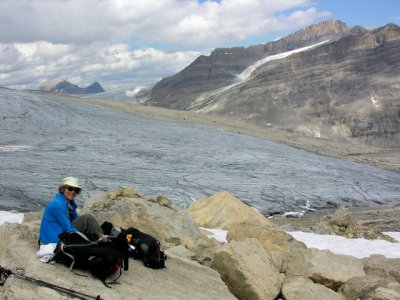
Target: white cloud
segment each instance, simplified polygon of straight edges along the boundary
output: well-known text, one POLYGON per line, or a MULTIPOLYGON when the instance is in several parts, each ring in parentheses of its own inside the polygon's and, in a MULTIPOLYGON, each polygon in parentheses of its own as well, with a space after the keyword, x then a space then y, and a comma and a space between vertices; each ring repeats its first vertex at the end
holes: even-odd
POLYGON ((191 62, 204 49, 242 45, 248 40, 266 36, 273 31, 297 29, 314 22, 327 14, 314 9, 310 0, 228 0, 200 2, 193 0, 19 0, 0 0, 0 26, 8 30, 0 30, 0 86, 36 88, 41 81, 57 77, 80 78, 80 82, 99 81, 106 86, 147 84, 178 71, 191 62))
POLYGON ((1 85, 17 88, 37 88, 43 81, 58 78, 65 78, 73 83, 81 85, 88 85, 95 81, 101 82, 105 88, 119 86, 132 86, 136 84, 147 84, 158 80, 183 68, 197 57, 200 53, 195 51, 179 52, 173 52, 169 53, 151 48, 130 51, 127 44, 118 44, 111 46, 96 43, 91 45, 79 46, 56 45, 48 42, 38 42, 36 43, 14 44, 0 44, 0 73, 1 85))

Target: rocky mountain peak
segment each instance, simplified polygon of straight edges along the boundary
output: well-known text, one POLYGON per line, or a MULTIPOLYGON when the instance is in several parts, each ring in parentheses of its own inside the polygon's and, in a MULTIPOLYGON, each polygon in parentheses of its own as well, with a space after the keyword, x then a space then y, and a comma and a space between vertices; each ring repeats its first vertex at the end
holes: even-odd
POLYGON ((351 27, 349 31, 346 33, 351 34, 362 34, 367 32, 368 30, 361 26, 357 25, 352 27, 351 27))
POLYGON ((99 93, 106 92, 98 82, 96 82, 85 88, 82 88, 77 85, 74 84, 65 79, 56 79, 52 80, 46 81, 40 85, 39 89, 44 91, 51 92, 59 93, 76 94, 88 94, 99 93))
POLYGON ((349 28, 344 22, 336 20, 328 20, 307 27, 294 33, 289 35, 274 43, 287 45, 279 50, 287 50, 287 51, 317 43, 328 40, 337 40, 349 31, 349 28))
POLYGON ((86 93, 100 93, 105 92, 105 91, 102 87, 98 82, 94 82, 94 83, 86 88, 86 93))
POLYGON ((328 40, 337 40, 350 29, 343 22, 335 20, 329 20, 303 29, 279 40, 264 44, 246 47, 223 48, 216 49, 208 56, 200 56, 190 65, 176 75, 163 79, 155 85, 151 91, 150 100, 146 101, 147 104, 172 108, 177 109, 187 109, 192 101, 202 92, 214 90, 229 84, 235 79, 238 74, 257 61, 267 56, 289 51, 328 40))
POLYGON ((343 34, 349 30, 349 28, 344 22, 336 20, 327 20, 329 21, 324 21, 317 24, 314 24, 287 36, 284 38, 288 40, 295 39, 302 39, 307 38, 320 37, 335 34, 339 34, 339 35, 343 34))
POLYGON ((371 30, 371 34, 376 34, 374 35, 379 36, 383 37, 381 38, 385 40, 391 39, 390 40, 394 39, 398 39, 398 37, 400 34, 400 26, 397 25, 392 23, 390 23, 384 26, 373 30, 371 30))
POLYGON ((339 33, 343 33, 350 29, 349 28, 345 23, 339 20, 331 19, 333 20, 329 20, 321 22, 317 24, 312 25, 305 29, 305 31, 313 31, 317 34, 321 34, 334 31, 334 32, 339 33))
POLYGON ((399 62, 400 26, 390 23, 382 27, 368 30, 360 26, 350 28, 343 22, 336 20, 328 20, 308 27, 275 41, 264 44, 247 47, 225 48, 216 49, 208 56, 201 56, 178 74, 162 80, 153 87, 147 104, 176 109, 193 110, 203 113, 218 114, 274 126, 278 128, 318 137, 351 137, 370 144, 381 146, 400 147, 399 131, 399 80, 400 68, 399 62), (238 76, 250 66, 251 75, 243 81, 238 81, 238 76))
POLYGON ((66 80, 63 78, 55 78, 57 79, 48 80, 41 83, 39 87, 39 90, 46 91, 51 91, 51 89, 55 87, 58 84, 66 80))

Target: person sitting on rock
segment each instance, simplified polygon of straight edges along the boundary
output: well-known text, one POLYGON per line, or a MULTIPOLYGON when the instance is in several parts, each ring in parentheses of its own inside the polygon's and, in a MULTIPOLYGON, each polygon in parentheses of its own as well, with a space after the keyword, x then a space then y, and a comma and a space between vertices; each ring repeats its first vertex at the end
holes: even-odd
POLYGON ((74 177, 65 177, 59 187, 59 191, 48 204, 45 209, 41 222, 40 227, 39 241, 41 246, 50 244, 54 245, 59 242, 59 234, 66 232, 76 232, 78 231, 86 235, 90 240, 104 239, 108 238, 103 233, 102 229, 94 217, 89 214, 78 216, 76 209, 78 209, 74 198, 80 193, 82 189, 79 184, 78 179, 74 177))

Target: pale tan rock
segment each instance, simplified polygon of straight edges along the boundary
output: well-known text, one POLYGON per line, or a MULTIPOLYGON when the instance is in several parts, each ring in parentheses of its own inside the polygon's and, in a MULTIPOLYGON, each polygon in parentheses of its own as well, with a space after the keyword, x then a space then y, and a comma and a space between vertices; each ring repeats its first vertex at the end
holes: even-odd
POLYGON ((284 232, 285 231, 280 230, 273 226, 262 224, 259 221, 248 220, 243 222, 231 225, 230 230, 227 236, 228 241, 235 240, 239 241, 249 237, 258 239, 261 244, 266 250, 271 251, 280 251, 285 254, 293 247, 297 247, 305 249, 304 243, 296 241, 291 235, 284 232))
POLYGON ((169 208, 173 208, 173 206, 171 202, 166 196, 160 195, 161 196, 152 197, 148 197, 147 200, 150 201, 155 202, 161 205, 165 206, 169 208))
POLYGON ((353 222, 349 213, 348 209, 343 206, 340 207, 340 208, 336 210, 329 220, 329 223, 333 225, 337 225, 337 226, 346 228, 353 224, 353 222))
POLYGON ((247 239, 242 241, 232 241, 228 244, 224 245, 219 251, 215 253, 213 267, 218 271, 232 293, 240 299, 275 299, 280 291, 284 275, 279 273, 275 268, 270 258, 268 253, 260 244, 257 239, 247 239))
MULTIPOLYGON (((79 272, 88 276, 79 276, 72 272, 65 266, 61 264, 50 265, 41 262, 36 258, 37 246, 37 236, 38 228, 36 224, 27 223, 23 224, 3 224, 0 228, 0 265, 14 271, 19 268, 27 276, 72 289, 94 296, 101 295, 102 299, 134 299, 148 299, 152 300, 167 299, 197 299, 201 300, 216 299, 236 299, 229 291, 217 272, 210 268, 188 260, 170 256, 166 262, 166 269, 156 270, 145 267, 142 262, 130 259, 129 270, 123 272, 118 285, 114 285, 111 289, 104 286, 102 282, 87 272, 79 270, 79 272)), ((10 275, 4 286, 0 288, 0 299, 14 300, 27 299, 39 300, 46 299, 72 299, 49 288, 39 286, 14 277, 10 275)))
POLYGON ((380 277, 375 275, 368 275, 364 276, 358 277, 353 277, 340 287, 339 292, 344 295, 346 299, 370 299, 375 295, 375 291, 378 287, 382 287, 386 288, 390 286, 391 281, 387 278, 380 277))
MULTIPOLYGON (((364 265, 364 269, 367 274, 373 274, 381 277, 390 278, 400 283, 400 259, 396 259, 388 258, 382 255, 372 255, 362 259, 364 265)), ((400 248, 400 243, 399 246, 400 248)))
POLYGON ((251 220, 267 226, 273 226, 272 223, 261 214, 255 210, 248 206, 232 195, 226 192, 219 192, 209 197, 198 200, 190 204, 188 208, 188 212, 199 225, 199 226, 209 228, 220 228, 229 230, 233 225, 251 220))
POLYGON ((277 229, 270 221, 257 211, 246 205, 232 195, 226 192, 219 192, 210 197, 193 202, 188 208, 188 212, 200 226, 208 228, 221 228, 229 231, 227 237, 228 241, 235 240, 240 241, 247 238, 254 238, 258 239, 264 248, 269 251, 282 251, 282 260, 285 260, 289 250, 296 247, 305 248, 304 244, 295 240, 289 235, 282 231, 277 229))
POLYGON ((28 212, 24 213, 23 223, 27 223, 35 221, 40 222, 43 214, 42 212, 28 212))
POLYGON ((380 287, 376 289, 375 294, 373 298, 375 300, 399 300, 400 298, 400 293, 394 290, 386 288, 380 287))
POLYGON ((316 284, 308 278, 300 276, 290 276, 285 278, 282 288, 282 295, 285 300, 298 300, 313 299, 336 300, 346 300, 341 294, 337 293, 330 289, 320 284, 316 284))
POLYGON ((250 220, 245 222, 232 225, 227 237, 228 241, 235 240, 240 241, 247 238, 255 238, 259 241, 263 248, 269 252, 279 253, 278 261, 274 259, 274 263, 280 272, 285 272, 286 270, 289 257, 301 250, 307 248, 303 243, 296 240, 290 235, 272 226, 267 225, 263 225, 256 221, 257 222, 250 220))
POLYGON ((148 201, 133 189, 123 188, 117 190, 97 195, 84 204, 83 212, 93 214, 100 224, 105 221, 110 221, 117 229, 120 227, 125 228, 132 227, 136 228, 157 238, 163 245, 174 246, 178 244, 182 244, 190 249, 194 248, 198 240, 203 238, 200 233, 198 226, 185 210, 177 208, 170 208, 156 202, 148 201))
POLYGON ((175 207, 169 207, 164 197, 150 197, 156 200, 150 202, 148 197, 140 196, 136 190, 125 189, 97 194, 86 202, 82 212, 93 214, 100 224, 105 221, 111 222, 117 229, 121 227, 123 228, 134 227, 157 238, 165 250, 181 244, 195 253, 195 259, 202 264, 207 265, 211 265, 215 249, 219 244, 207 238, 205 234, 201 233, 197 224, 188 213, 186 210, 175 207))
POLYGON ((179 245, 174 247, 173 247, 166 250, 165 252, 167 255, 168 256, 174 256, 181 257, 185 258, 192 259, 195 257, 195 253, 194 253, 185 247, 181 245, 179 245))
POLYGON ((288 263, 286 275, 298 275, 310 278, 313 282, 318 283, 335 290, 351 278, 359 276, 364 276, 365 274, 362 261, 356 258, 350 256, 333 254, 333 253, 327 250, 308 249, 300 252, 293 256, 288 263))
POLYGON ((268 251, 268 253, 275 268, 278 272, 283 273, 286 271, 283 269, 284 263, 284 258, 283 254, 279 251, 268 251))
POLYGON ((319 234, 324 234, 337 235, 344 236, 348 238, 363 238, 372 240, 379 239, 388 241, 392 242, 396 242, 396 240, 384 234, 380 231, 374 228, 367 226, 368 222, 357 223, 352 219, 350 214, 348 210, 343 206, 342 206, 334 212, 334 214, 327 215, 322 217, 318 222, 310 228, 315 232, 319 234))
POLYGON ((138 191, 131 187, 123 186, 125 187, 120 187, 119 189, 113 190, 107 192, 107 197, 112 200, 113 200, 124 197, 129 197, 140 198, 141 196, 138 191))

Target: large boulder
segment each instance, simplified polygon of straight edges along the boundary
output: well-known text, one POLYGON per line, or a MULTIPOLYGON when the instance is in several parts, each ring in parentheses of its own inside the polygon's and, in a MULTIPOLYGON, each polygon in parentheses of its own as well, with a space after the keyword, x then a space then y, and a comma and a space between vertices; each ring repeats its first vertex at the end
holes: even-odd
POLYGON ((227 236, 228 241, 234 240, 239 241, 243 240, 247 238, 256 238, 260 242, 264 249, 270 252, 278 252, 282 255, 283 263, 285 265, 290 252, 296 252, 300 249, 306 249, 306 247, 303 243, 296 240, 290 235, 276 228, 276 227, 263 224, 260 224, 260 222, 251 220, 248 220, 243 222, 235 224, 231 226, 227 236))
POLYGON ((395 280, 400 283, 400 259, 396 259, 388 258, 382 255, 370 255, 372 256, 362 259, 364 266, 365 272, 370 275, 375 275, 395 280))
POLYGON ((123 228, 132 227, 136 228, 157 238, 165 249, 178 245, 182 245, 195 253, 197 262, 210 266, 216 249, 221 245, 217 241, 208 238, 205 234, 201 232, 198 225, 188 213, 187 210, 181 209, 172 205, 170 201, 164 196, 143 196, 133 188, 127 187, 121 187, 121 188, 103 193, 99 193, 87 201, 82 209, 82 213, 89 213, 95 216, 100 224, 105 221, 111 222, 116 228, 121 227, 123 228))
MULTIPOLYGON (((387 278, 381 277, 374 275, 365 275, 367 276, 356 277, 352 278, 339 288, 339 292, 344 295, 346 299, 352 300, 361 299, 380 299, 376 297, 378 294, 382 294, 384 292, 390 291, 389 294, 395 294, 400 292, 400 283, 394 282, 387 278)), ((400 299, 399 297, 394 299, 400 299)))
MULTIPOLYGON (((210 268, 172 254, 166 262, 166 268, 161 270, 155 270, 145 267, 142 262, 130 259, 129 270, 123 272, 118 285, 114 285, 112 289, 108 288, 100 281, 87 272, 79 270, 79 272, 87 276, 79 276, 62 264, 46 264, 41 262, 36 258, 39 221, 33 221, 20 224, 4 224, 0 226, 0 265, 14 271, 18 270, 27 276, 95 296, 100 295, 102 299, 195 299, 203 300, 210 299, 236 299, 229 291, 217 272, 210 268)), ((0 299, 14 300, 25 299, 71 299, 71 298, 45 287, 10 276, 0 290, 0 299)))
POLYGON ((321 234, 337 235, 344 236, 348 238, 363 238, 373 240, 377 239, 386 240, 392 242, 397 242, 396 240, 382 233, 378 230, 372 227, 359 224, 352 219, 350 213, 346 207, 342 206, 332 214, 328 215, 322 217, 317 224, 313 225, 311 229, 315 232, 321 234))
POLYGON ((195 201, 188 208, 189 213, 200 226, 211 228, 221 228, 228 230, 227 241, 241 241, 250 238, 255 238, 260 242, 263 248, 271 253, 274 253, 273 257, 274 263, 278 270, 284 272, 287 262, 287 258, 290 252, 296 252, 300 249, 306 249, 304 244, 295 240, 292 236, 279 229, 260 213, 248 206, 232 195, 226 192, 219 192, 210 197, 195 201))
POLYGON ((100 224, 105 221, 111 222, 116 228, 121 227, 125 228, 130 227, 134 227, 155 237, 164 245, 173 246, 182 244, 189 248, 193 248, 197 240, 201 239, 202 235, 197 225, 185 210, 173 206, 163 197, 145 197, 141 195, 133 189, 128 187, 123 187, 116 190, 98 194, 87 201, 82 210, 83 213, 89 213, 93 214, 100 224), (157 198, 163 200, 158 202, 157 198))
POLYGON ((380 287, 375 290, 375 294, 372 299, 377 300, 396 300, 400 299, 400 292, 392 289, 384 288, 380 287))
POLYGON ((232 241, 228 244, 224 245, 214 256, 213 267, 218 271, 232 293, 240 299, 275 299, 278 295, 281 288, 284 275, 279 273, 276 269, 268 253, 260 244, 257 239, 248 239, 241 241, 232 241))
POLYGON ((336 290, 343 284, 353 277, 361 276, 365 276, 364 267, 362 261, 356 258, 350 256, 333 254, 333 253, 327 250, 308 249, 297 253, 297 255, 293 256, 288 263, 286 275, 297 275, 310 278, 313 282, 321 284, 334 290, 336 290))
POLYGON ((198 200, 190 204, 187 211, 200 226, 208 228, 221 228, 230 231, 231 227, 237 224, 251 220, 262 225, 273 226, 272 223, 261 214, 254 209, 248 206, 232 195, 226 192, 219 192, 209 197, 198 200))
POLYGON ((343 300, 345 299, 341 294, 337 293, 330 289, 320 284, 316 284, 311 280, 305 277, 299 276, 289 276, 285 278, 283 285, 281 293, 285 300, 296 300, 313 299, 336 300, 343 300))

